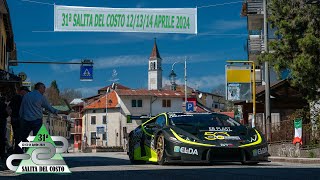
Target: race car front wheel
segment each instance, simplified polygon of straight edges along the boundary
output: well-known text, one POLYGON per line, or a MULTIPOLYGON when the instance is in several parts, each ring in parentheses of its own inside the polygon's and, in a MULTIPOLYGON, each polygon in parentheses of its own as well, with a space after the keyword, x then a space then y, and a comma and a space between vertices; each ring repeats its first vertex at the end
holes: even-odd
POLYGON ((166 160, 165 145, 165 139, 163 134, 160 134, 157 139, 156 148, 157 157, 157 161, 159 165, 165 165, 167 163, 166 160))

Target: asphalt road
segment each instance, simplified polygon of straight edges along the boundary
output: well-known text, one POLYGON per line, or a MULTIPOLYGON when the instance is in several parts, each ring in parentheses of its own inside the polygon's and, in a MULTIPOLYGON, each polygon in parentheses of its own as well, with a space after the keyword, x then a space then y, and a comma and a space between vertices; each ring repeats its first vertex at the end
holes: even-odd
POLYGON ((206 164, 192 164, 176 165, 160 166, 155 164, 135 165, 131 165, 126 154, 124 153, 114 152, 116 153, 76 153, 64 154, 63 156, 72 173, 70 174, 29 174, 17 175, 10 171, 0 171, 0 179, 28 179, 32 180, 39 179, 43 180, 56 179, 60 180, 65 179, 107 179, 105 180, 114 179, 118 180, 125 179, 138 179, 149 180, 162 179, 166 180, 173 179, 175 180, 180 179, 186 180, 193 179, 216 179, 223 180, 227 179, 238 180, 244 179, 247 180, 253 180, 257 179, 262 180, 268 179, 277 180, 286 179, 295 180, 293 179, 302 180, 306 179, 314 180, 320 180, 320 165, 313 165, 270 162, 272 163, 264 163, 253 166, 242 165, 239 163, 222 163, 210 165, 206 164))

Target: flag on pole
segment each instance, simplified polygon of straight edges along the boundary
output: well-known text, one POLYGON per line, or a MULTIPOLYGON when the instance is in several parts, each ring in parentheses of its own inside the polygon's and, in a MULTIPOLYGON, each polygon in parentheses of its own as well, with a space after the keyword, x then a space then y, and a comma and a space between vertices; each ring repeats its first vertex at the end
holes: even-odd
POLYGON ((300 143, 302 146, 302 118, 297 118, 299 119, 295 119, 294 121, 295 135, 293 140, 293 144, 300 143))

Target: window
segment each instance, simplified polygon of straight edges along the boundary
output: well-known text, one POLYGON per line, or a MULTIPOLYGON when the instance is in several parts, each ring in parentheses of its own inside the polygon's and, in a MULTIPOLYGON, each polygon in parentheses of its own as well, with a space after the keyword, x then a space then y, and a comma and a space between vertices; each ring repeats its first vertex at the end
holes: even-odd
POLYGON ((142 100, 138 100, 138 106, 136 107, 142 107, 142 100))
POLYGON ((91 123, 92 125, 96 124, 96 116, 91 116, 91 123))
POLYGON ((96 132, 91 132, 91 145, 96 145, 96 132))
POLYGON ((92 113, 96 113, 96 110, 93 110, 92 113))
POLYGON ((132 107, 142 107, 142 100, 132 100, 132 107))
POLYGON ((137 107, 136 104, 137 104, 136 100, 132 100, 132 107, 137 107))
POLYGON ((79 120, 76 120, 76 126, 79 126, 79 120))
POLYGON ((160 116, 156 119, 156 120, 155 124, 159 127, 161 128, 165 126, 166 124, 166 118, 162 115, 160 116))
POLYGON ((103 140, 106 140, 106 133, 103 133, 103 140))
POLYGON ((107 121, 106 116, 103 116, 103 124, 107 124, 107 121))
POLYGON ((162 107, 171 107, 171 100, 169 99, 166 99, 162 100, 162 107))

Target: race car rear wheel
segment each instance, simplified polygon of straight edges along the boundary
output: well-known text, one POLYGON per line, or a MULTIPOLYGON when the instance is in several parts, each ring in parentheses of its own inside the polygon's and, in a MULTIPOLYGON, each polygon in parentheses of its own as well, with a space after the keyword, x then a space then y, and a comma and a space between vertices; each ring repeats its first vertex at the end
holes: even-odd
POLYGON ((165 145, 165 139, 163 134, 160 134, 157 139, 156 148, 157 157, 157 161, 159 165, 165 165, 167 163, 166 160, 165 145))

